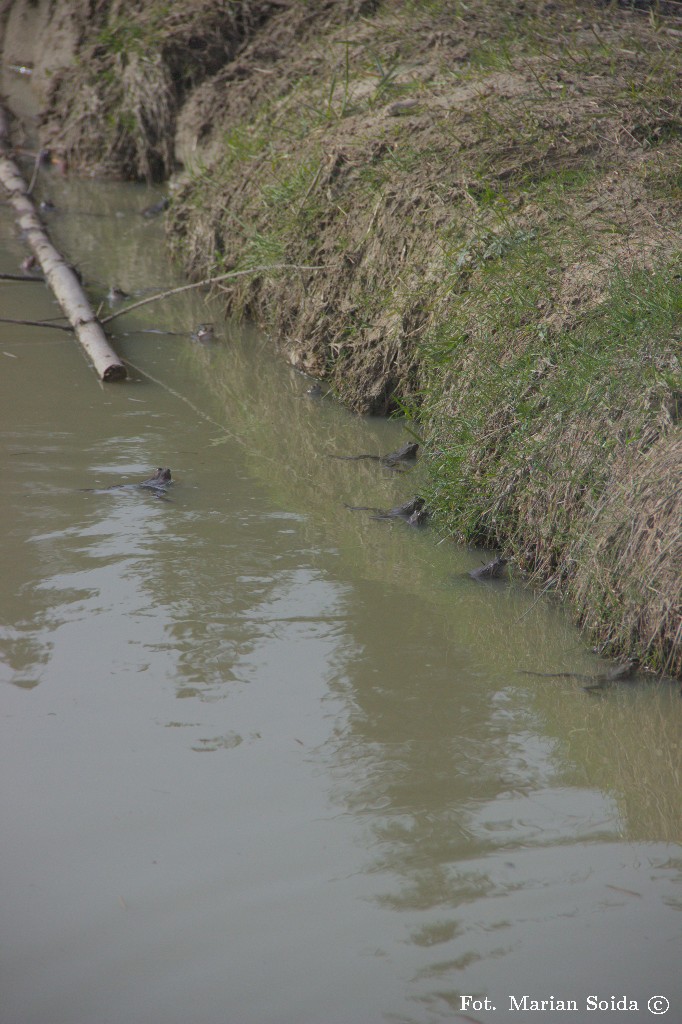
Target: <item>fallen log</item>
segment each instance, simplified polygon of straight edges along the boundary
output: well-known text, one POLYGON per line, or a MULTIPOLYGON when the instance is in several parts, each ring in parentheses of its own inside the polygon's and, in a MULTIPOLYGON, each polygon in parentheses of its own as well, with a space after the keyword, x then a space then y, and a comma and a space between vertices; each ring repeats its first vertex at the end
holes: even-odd
POLYGON ((74 271, 51 242, 28 194, 28 188, 10 154, 8 119, 5 110, 0 106, 0 181, 8 192, 10 201, 15 210, 17 222, 27 242, 40 265, 48 283, 71 325, 77 339, 103 381, 114 381, 124 379, 127 375, 126 368, 109 344, 103 329, 91 307, 74 271))

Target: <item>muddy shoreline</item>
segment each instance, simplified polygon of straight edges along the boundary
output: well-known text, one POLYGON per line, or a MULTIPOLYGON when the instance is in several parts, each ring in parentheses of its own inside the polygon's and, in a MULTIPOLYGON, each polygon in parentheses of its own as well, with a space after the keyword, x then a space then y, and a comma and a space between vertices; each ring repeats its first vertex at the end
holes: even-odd
POLYGON ((682 675, 682 427, 682 246, 681 26, 672 14, 563 2, 499 6, 480 0, 464 16, 454 2, 427 5, 275 0, 216 8, 214 4, 98 4, 18 0, 0 6, 3 63, 30 67, 42 107, 40 140, 70 173, 93 173, 172 182, 167 234, 175 255, 194 278, 283 263, 320 269, 249 274, 223 292, 227 311, 258 320, 290 363, 327 382, 341 400, 360 413, 388 414, 401 408, 419 422, 433 481, 427 500, 442 531, 467 542, 495 544, 538 584, 568 599, 576 618, 603 655, 638 657, 652 669, 682 675))

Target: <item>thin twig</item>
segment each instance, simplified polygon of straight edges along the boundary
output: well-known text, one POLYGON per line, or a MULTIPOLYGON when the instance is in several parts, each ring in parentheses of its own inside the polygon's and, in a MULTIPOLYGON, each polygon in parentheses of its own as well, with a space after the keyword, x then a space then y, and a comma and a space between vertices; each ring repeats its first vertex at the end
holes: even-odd
POLYGON ((522 621, 535 607, 549 590, 556 584, 556 577, 552 576, 535 600, 511 625, 515 625, 522 621))
POLYGON ((134 303, 111 314, 100 321, 103 326, 119 316, 149 303, 180 293, 197 288, 204 287, 227 280, 251 274, 263 273, 265 271, 282 269, 311 270, 325 269, 324 265, 311 266, 292 264, 273 264, 269 265, 253 267, 246 270, 235 271, 209 278, 200 281, 161 292, 134 303))
MULTIPOLYGON (((224 426, 212 418, 200 409, 185 396, 137 365, 127 358, 124 359, 125 364, 137 372, 157 385, 177 399, 190 407, 194 413, 207 422, 221 430, 225 430, 224 426)), ((245 446, 243 441, 237 437, 232 437, 232 439, 245 446)))
POLYGON ((535 80, 537 84, 543 93, 548 96, 551 96, 551 92, 544 86, 540 79, 538 75, 532 67, 528 62, 521 62, 524 67, 528 70, 535 80))
POLYGON ((45 283, 45 278, 41 276, 24 275, 5 273, 0 273, 0 280, 3 280, 19 282, 24 282, 45 283))
MULTIPOLYGON (((249 449, 244 439, 231 431, 223 424, 214 419, 201 409, 195 405, 192 401, 169 385, 126 358, 124 360, 125 364, 189 407, 200 418, 218 428, 223 436, 240 445, 249 452, 249 449)), ((271 457, 261 456, 264 460, 274 464, 277 460, 271 457)))
POLYGON ((40 166, 45 155, 45 150, 41 148, 36 155, 32 177, 26 193, 27 195, 31 195, 36 181, 40 166))
POLYGON ((315 187, 320 176, 322 169, 322 163, 320 163, 314 176, 299 206, 298 213, 300 213, 304 206, 309 196, 315 187))
POLYGON ((36 321, 20 319, 16 319, 0 317, 0 322, 2 322, 17 325, 24 325, 57 329, 65 331, 70 331, 74 329, 69 325, 61 325, 52 323, 45 321, 36 321))

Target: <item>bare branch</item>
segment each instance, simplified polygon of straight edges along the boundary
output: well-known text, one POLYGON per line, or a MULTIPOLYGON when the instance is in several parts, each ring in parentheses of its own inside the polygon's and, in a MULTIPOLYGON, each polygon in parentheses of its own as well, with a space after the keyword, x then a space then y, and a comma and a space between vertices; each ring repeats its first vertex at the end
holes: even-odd
POLYGON ((311 266, 292 264, 271 264, 238 271, 234 271, 168 290, 148 297, 119 310, 102 319, 101 324, 107 324, 119 316, 149 303, 196 288, 205 287, 227 280, 251 274, 256 274, 279 269, 310 270, 326 269, 323 265, 311 266))

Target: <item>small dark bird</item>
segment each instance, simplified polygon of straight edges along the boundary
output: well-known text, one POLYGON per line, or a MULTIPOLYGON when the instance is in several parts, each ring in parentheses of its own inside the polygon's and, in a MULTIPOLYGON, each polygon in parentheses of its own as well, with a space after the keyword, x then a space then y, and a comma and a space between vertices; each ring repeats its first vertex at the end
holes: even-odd
POLYGON ((365 453, 357 455, 329 455, 333 459, 349 461, 372 460, 379 462, 385 467, 391 469, 400 469, 404 468, 403 464, 407 462, 416 460, 419 448, 419 444, 414 442, 408 442, 399 449, 383 456, 365 453))
POLYGON ((524 674, 548 678, 570 678, 580 680, 586 683, 582 688, 585 692, 594 693, 610 688, 619 684, 633 682, 640 664, 639 659, 636 658, 610 668, 606 672, 589 675, 573 672, 557 672, 551 673, 528 670, 519 670, 524 674))
POLYGON ((172 484, 172 476, 170 468, 159 467, 152 476, 138 483, 120 483, 101 488, 83 488, 80 490, 97 493, 103 493, 115 491, 121 491, 133 489, 140 489, 151 491, 157 498, 165 498, 168 487, 172 484))
POLYGON ((591 693, 597 692, 601 690, 608 689, 621 683, 631 681, 639 666, 639 659, 633 659, 629 661, 617 666, 605 673, 595 676, 593 682, 583 687, 586 692, 591 693))
POLYGON ((383 509, 365 506, 354 506, 346 505, 345 507, 352 511, 368 511, 374 513, 370 518, 374 520, 388 520, 401 519, 414 528, 422 526, 428 521, 430 513, 425 504, 425 500, 418 495, 402 504, 390 509, 383 509))
POLYGON ((158 496, 164 495, 167 488, 172 482, 172 477, 170 468, 166 468, 158 467, 153 476, 140 483, 139 487, 153 491, 158 496))
POLYGON ((494 560, 480 567, 468 572, 469 576, 474 579, 500 579, 504 574, 508 559, 501 557, 496 557, 494 560))
POLYGON ((214 339, 214 325, 210 323, 203 323, 198 325, 191 335, 191 340, 203 344, 210 344, 214 339))
POLYGON ((166 210, 170 205, 168 197, 165 196, 153 204, 144 208, 141 212, 142 216, 146 218, 151 218, 160 214, 166 210))
POLYGON ((129 294, 124 291, 116 285, 112 285, 108 293, 107 298, 109 305, 113 306, 117 303, 125 299, 129 298, 129 294))

